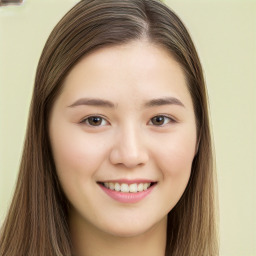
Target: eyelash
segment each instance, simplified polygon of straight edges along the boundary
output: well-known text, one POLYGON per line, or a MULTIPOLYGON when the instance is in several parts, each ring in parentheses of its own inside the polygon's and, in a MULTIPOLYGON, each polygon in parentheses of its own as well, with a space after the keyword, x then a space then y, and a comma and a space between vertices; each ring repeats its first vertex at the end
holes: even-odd
POLYGON ((176 123, 176 119, 175 121, 172 117, 165 115, 157 115, 152 118, 150 120, 151 125, 159 127, 162 127, 168 124, 172 123, 176 123), (157 119, 155 118, 164 118, 164 123, 159 125, 154 125, 152 121, 153 119, 157 119), (168 120, 167 122, 165 121, 168 120))
POLYGON ((87 117, 80 122, 82 124, 84 124, 91 127, 97 127, 104 126, 108 123, 109 123, 104 117, 97 115, 93 116, 91 116, 87 117), (96 118, 100 118, 101 120, 101 121, 105 121, 106 124, 102 125, 101 123, 103 122, 100 123, 100 125, 92 125, 89 123, 90 117, 91 119, 96 118))
MULTIPOLYGON (((90 127, 98 127, 105 126, 110 123, 103 117, 99 115, 94 115, 96 116, 91 116, 87 117, 80 122, 82 124, 84 124, 90 127), (97 118, 101 120, 100 124, 98 125, 93 125, 89 123, 90 119, 94 119, 92 118, 97 118), (102 126, 102 121, 104 121, 104 123, 102 126)), ((149 124, 158 127, 162 127, 171 123, 177 123, 177 121, 173 118, 167 115, 156 115, 150 119, 149 124), (153 119, 157 119, 155 118, 164 118, 164 123, 159 125, 154 125, 152 121, 153 119), (168 120, 170 121, 167 121, 168 120)))

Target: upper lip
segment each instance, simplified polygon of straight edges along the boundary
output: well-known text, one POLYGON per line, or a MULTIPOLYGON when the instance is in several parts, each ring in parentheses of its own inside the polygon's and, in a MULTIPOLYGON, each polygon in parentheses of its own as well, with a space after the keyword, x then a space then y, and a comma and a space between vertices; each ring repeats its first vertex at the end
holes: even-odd
POLYGON ((101 183, 117 183, 121 184, 123 183, 127 184, 142 183, 155 183, 156 181, 148 179, 117 179, 113 180, 109 180, 99 181, 101 183))

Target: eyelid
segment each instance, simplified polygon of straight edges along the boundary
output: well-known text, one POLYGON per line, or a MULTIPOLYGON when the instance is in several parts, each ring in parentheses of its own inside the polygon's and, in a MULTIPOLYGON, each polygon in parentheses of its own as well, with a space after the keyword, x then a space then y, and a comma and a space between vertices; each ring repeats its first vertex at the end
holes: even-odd
POLYGON ((174 124, 178 122, 174 117, 167 114, 158 114, 154 116, 150 119, 149 124, 153 126, 158 127, 163 127, 171 123, 172 123, 174 124), (166 118, 170 120, 167 124, 158 125, 154 125, 151 120, 156 117, 162 117, 166 118), (151 121, 151 124, 150 123, 151 121))
MULTIPOLYGON (((89 115, 85 117, 80 121, 79 122, 80 124, 84 124, 88 126, 89 127, 94 127, 94 128, 106 126, 111 124, 110 123, 105 116, 104 116, 100 114, 92 114, 94 115, 89 115), (92 117, 99 117, 107 123, 102 125, 102 124, 97 126, 97 125, 94 126, 87 123, 85 122, 92 117)), ((149 121, 148 124, 157 127, 162 127, 171 123, 174 123, 172 124, 179 122, 174 117, 167 114, 156 114, 158 115, 154 115, 149 121), (151 120, 156 117, 160 117, 159 116, 169 119, 169 122, 165 124, 159 125, 154 125, 151 120)))
POLYGON ((109 125, 110 123, 107 119, 107 118, 99 114, 92 114, 94 115, 89 115, 85 117, 80 121, 79 122, 80 124, 84 124, 88 126, 89 127, 93 127, 95 128, 109 125), (102 121, 103 119, 106 123, 105 125, 101 125, 103 124, 96 126, 94 126, 87 123, 85 122, 90 118, 92 117, 98 117, 102 118, 102 121))

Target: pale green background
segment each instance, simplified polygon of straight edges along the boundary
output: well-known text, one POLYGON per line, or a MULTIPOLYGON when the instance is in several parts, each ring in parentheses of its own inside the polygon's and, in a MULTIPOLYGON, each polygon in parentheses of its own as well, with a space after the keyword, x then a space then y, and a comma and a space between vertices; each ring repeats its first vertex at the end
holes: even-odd
MULTIPOLYGON (((198 50, 203 66, 209 92, 212 123, 215 143, 219 187, 220 209, 220 230, 221 256, 256 256, 256 121, 256 1, 236 0, 167 0, 167 4, 178 13, 188 28, 198 50)), ((0 7, 0 222, 2 222, 13 192, 21 154, 36 66, 43 46, 51 30, 64 13, 75 4, 78 0, 27 0, 21 7, 0 7)))

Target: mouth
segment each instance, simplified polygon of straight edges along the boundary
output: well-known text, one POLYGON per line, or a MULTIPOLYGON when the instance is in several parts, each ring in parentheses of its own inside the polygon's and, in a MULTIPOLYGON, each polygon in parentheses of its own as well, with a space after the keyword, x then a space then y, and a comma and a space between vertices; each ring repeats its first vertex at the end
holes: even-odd
POLYGON ((97 182, 101 185, 110 190, 111 190, 124 193, 135 193, 142 192, 147 190, 151 187, 155 185, 158 182, 135 182, 131 183, 119 182, 97 182))
POLYGON ((97 182, 100 187, 105 193, 107 195, 111 198, 121 203, 132 203, 130 204, 136 203, 149 196, 156 186, 157 182, 153 182, 146 180, 133 181, 127 180, 120 180, 116 181, 111 181, 97 182))

